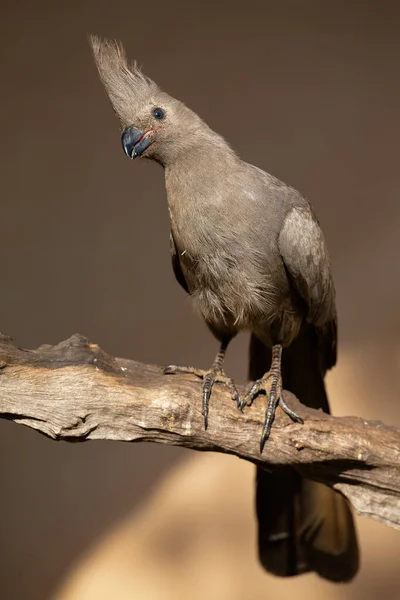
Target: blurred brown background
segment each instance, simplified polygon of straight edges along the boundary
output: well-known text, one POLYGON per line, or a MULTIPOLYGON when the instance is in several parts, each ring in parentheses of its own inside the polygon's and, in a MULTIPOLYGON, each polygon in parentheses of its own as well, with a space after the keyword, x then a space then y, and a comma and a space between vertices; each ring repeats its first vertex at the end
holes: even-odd
MULTIPOLYGON (((210 2, 44 1, 2 1, 0 18, 1 74, 1 142, 0 328, 24 347, 57 342, 78 331, 112 354, 162 364, 173 362, 209 366, 216 344, 192 310, 170 269, 167 216, 162 170, 154 164, 126 161, 120 147, 118 125, 97 76, 85 35, 90 32, 123 40, 128 52, 167 91, 186 102, 230 141, 242 156, 301 190, 315 205, 331 249, 338 294, 341 359, 331 379, 331 401, 336 414, 357 413, 400 425, 400 410, 393 400, 398 394, 400 357, 399 181, 400 11, 395 2, 319 1, 210 2)), ((0 422, 0 596, 2 600, 47 600, 79 571, 82 583, 65 590, 69 600, 103 598, 284 598, 294 590, 297 598, 372 599, 384 592, 389 599, 400 597, 400 534, 370 521, 359 520, 365 565, 351 586, 330 586, 309 575, 291 583, 274 580, 258 568, 255 558, 251 489, 252 468, 231 458, 199 455, 170 447, 109 443, 57 444, 10 422, 0 422), (185 575, 189 588, 170 583, 185 575), (79 562, 91 552, 94 568, 79 562), (114 587, 107 591, 106 573, 114 587), (149 583, 141 588, 144 572, 149 583)), ((226 368, 240 380, 246 379, 247 337, 243 336, 233 344, 226 368)))

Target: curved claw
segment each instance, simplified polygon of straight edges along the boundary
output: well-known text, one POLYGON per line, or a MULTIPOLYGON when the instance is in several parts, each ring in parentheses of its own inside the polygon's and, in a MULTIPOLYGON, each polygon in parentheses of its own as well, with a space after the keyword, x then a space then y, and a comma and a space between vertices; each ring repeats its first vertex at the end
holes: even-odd
POLYGON ((238 404, 238 408, 243 412, 245 406, 251 406, 255 398, 258 393, 263 387, 265 381, 261 380, 257 380, 252 386, 243 399, 238 404))
POLYGON ((243 412, 246 405, 246 403, 244 399, 243 400, 239 400, 237 405, 239 410, 242 412, 243 412))
POLYGON ((260 442, 260 454, 262 454, 265 444, 269 437, 270 433, 270 428, 266 431, 264 430, 261 437, 260 442))
POLYGON ((303 418, 299 415, 292 409, 291 409, 283 398, 282 394, 279 399, 279 403, 281 407, 288 416, 295 422, 302 424, 304 424, 304 422, 303 418))
POLYGON ((206 431, 208 427, 208 421, 209 403, 211 395, 212 388, 216 380, 216 375, 213 371, 207 374, 204 380, 203 387, 203 409, 202 413, 204 417, 204 422, 206 431))
POLYGON ((262 453, 264 446, 270 435, 273 422, 274 422, 276 409, 277 405, 278 405, 280 396, 277 395, 276 385, 271 390, 269 395, 267 408, 265 420, 262 434, 260 442, 260 452, 262 453))

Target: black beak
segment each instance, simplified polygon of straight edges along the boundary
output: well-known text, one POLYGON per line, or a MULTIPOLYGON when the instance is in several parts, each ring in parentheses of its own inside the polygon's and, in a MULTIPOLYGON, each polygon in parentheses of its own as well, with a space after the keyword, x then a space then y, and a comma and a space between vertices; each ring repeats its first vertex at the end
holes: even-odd
POLYGON ((143 132, 134 126, 129 126, 122 132, 121 139, 123 149, 125 153, 129 158, 133 159, 140 155, 151 145, 152 141, 150 137, 151 130, 147 132, 143 132))

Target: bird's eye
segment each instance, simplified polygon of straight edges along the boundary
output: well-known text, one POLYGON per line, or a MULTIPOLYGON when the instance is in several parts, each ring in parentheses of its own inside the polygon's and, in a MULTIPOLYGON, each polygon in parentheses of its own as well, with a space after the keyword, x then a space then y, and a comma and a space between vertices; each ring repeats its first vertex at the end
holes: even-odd
POLYGON ((152 113, 153 117, 157 119, 157 120, 161 120, 165 118, 165 113, 164 109, 160 107, 157 107, 153 109, 152 113))

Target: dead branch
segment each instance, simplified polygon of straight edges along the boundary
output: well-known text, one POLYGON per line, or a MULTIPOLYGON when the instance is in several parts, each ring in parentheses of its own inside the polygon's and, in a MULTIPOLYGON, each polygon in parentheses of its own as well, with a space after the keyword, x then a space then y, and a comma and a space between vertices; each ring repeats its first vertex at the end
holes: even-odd
POLYGON ((132 441, 148 441, 183 446, 197 450, 229 453, 269 469, 282 465, 290 465, 309 478, 321 481, 343 493, 359 513, 400 529, 400 431, 392 427, 354 417, 335 417, 304 407, 290 392, 285 392, 286 401, 304 418, 304 425, 294 423, 279 409, 273 429, 262 456, 259 452, 259 442, 264 413, 262 398, 243 414, 237 409, 225 387, 216 385, 211 401, 209 427, 205 432, 201 410, 201 380, 187 375, 163 375, 160 367, 112 357, 80 335, 75 335, 55 346, 44 345, 35 350, 25 350, 16 347, 11 339, 0 334, 0 416, 35 429, 55 440, 82 441, 97 439, 132 441))

